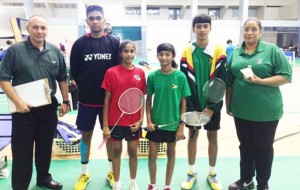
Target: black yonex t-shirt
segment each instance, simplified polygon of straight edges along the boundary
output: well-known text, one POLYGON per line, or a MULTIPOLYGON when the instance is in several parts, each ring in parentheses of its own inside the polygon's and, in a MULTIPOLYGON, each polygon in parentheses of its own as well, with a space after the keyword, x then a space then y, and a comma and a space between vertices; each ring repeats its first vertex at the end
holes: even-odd
POLYGON ((102 82, 106 71, 113 66, 119 64, 119 41, 111 35, 106 34, 100 38, 93 38, 88 34, 76 40, 72 48, 70 59, 71 73, 78 86, 79 90, 79 95, 78 99, 80 103, 91 105, 103 105, 104 102, 105 92, 101 87, 102 82))

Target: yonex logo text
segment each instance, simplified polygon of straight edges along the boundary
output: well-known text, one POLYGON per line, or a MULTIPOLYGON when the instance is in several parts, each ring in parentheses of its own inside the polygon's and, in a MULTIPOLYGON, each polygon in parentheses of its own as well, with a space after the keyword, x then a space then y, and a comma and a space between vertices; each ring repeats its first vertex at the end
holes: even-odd
POLYGON ((100 60, 111 60, 112 56, 112 54, 104 54, 98 53, 96 54, 91 54, 85 55, 85 59, 84 59, 85 61, 100 60))

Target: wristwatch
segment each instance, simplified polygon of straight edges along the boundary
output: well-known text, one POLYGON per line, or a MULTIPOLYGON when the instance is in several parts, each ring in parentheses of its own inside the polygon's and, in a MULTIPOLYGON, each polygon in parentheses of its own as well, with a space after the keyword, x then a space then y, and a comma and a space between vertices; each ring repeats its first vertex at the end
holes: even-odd
POLYGON ((62 103, 67 105, 70 106, 70 101, 68 100, 63 101, 62 103))

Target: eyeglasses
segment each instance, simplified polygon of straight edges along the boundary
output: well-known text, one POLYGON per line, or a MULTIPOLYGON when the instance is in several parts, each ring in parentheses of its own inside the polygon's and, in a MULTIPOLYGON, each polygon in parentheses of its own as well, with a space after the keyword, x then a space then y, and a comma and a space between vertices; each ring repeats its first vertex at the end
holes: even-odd
POLYGON ((259 29, 255 27, 251 28, 244 28, 243 31, 248 33, 250 31, 253 33, 257 32, 258 30, 259 32, 259 29))
POLYGON ((90 21, 94 21, 95 20, 99 21, 103 19, 102 18, 101 16, 94 16, 96 17, 92 16, 89 16, 88 19, 90 21))

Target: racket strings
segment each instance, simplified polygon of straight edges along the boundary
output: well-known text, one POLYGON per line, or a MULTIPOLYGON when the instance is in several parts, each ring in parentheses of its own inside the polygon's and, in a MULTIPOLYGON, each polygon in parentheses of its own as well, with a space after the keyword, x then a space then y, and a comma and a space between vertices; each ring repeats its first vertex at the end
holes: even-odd
POLYGON ((204 125, 210 121, 210 117, 206 114, 201 112, 187 112, 183 114, 182 113, 181 119, 183 122, 189 125, 194 126, 199 126, 204 125))
POLYGON ((223 98, 225 93, 226 87, 225 83, 220 79, 215 78, 207 83, 204 87, 204 91, 203 89, 204 95, 207 99, 208 98, 209 101, 214 102, 220 102, 223 98))
POLYGON ((143 93, 138 89, 132 88, 134 89, 130 89, 125 92, 122 95, 119 100, 119 107, 121 110, 123 112, 127 114, 132 114, 137 112, 141 107, 143 103, 143 93))
MULTIPOLYGON (((136 88, 131 88, 129 89, 128 89, 122 93, 118 101, 118 105, 122 113, 112 128, 111 127, 110 134, 114 130, 124 113, 127 114, 133 114, 139 111, 143 104, 144 95, 142 91, 140 89, 136 88)), ((103 140, 99 146, 98 147, 99 150, 101 150, 104 145, 106 142, 106 140, 104 138, 103 140)))

